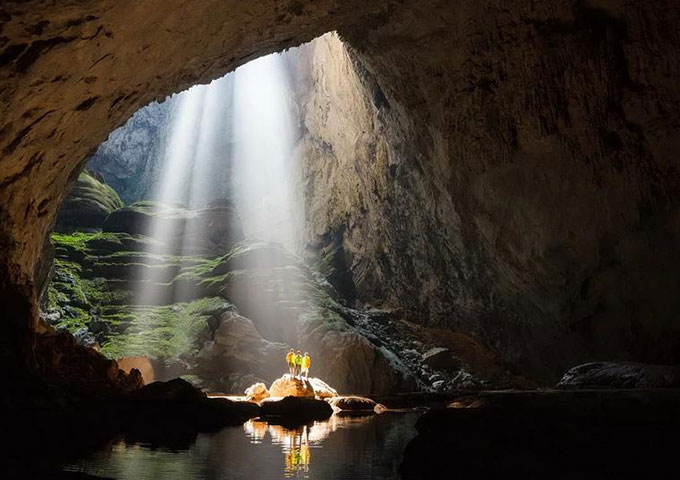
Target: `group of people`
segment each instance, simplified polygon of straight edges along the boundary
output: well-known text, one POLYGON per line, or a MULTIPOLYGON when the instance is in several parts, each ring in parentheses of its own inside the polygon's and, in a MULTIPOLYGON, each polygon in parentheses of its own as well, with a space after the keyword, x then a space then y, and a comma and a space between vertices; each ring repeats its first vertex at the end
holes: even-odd
POLYGON ((286 355, 286 361, 289 367, 290 374, 295 377, 301 378, 304 374, 304 378, 308 378, 309 372, 311 365, 311 358, 306 351, 303 356, 299 350, 296 352, 292 347, 286 355))

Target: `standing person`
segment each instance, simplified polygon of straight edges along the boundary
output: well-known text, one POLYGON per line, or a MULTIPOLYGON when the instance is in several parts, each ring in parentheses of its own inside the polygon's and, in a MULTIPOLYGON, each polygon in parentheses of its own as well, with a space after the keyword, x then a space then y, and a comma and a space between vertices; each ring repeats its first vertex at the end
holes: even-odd
POLYGON ((302 359, 302 372, 305 378, 306 379, 307 379, 309 374, 309 370, 311 366, 311 358, 307 352, 305 352, 304 356, 302 359))
POLYGON ((293 348, 291 348, 287 354, 285 358, 289 368, 290 375, 295 375, 295 367, 296 369, 295 360, 295 353, 293 348))
POLYGON ((301 372, 302 360, 302 356, 300 351, 298 350, 295 356, 295 375, 299 377, 300 377, 301 372))

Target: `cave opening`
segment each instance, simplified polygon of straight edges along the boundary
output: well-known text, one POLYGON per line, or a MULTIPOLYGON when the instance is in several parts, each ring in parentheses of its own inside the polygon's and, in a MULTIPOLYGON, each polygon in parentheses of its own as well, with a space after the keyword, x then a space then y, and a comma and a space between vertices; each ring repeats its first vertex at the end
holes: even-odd
POLYGON ((0 451, 0 467, 18 478, 99 475, 121 478, 190 477, 441 478, 441 471, 493 479, 510 471, 530 478, 550 472, 557 478, 671 477, 677 474, 672 447, 678 431, 680 242, 679 101, 680 47, 680 8, 671 1, 639 3, 598 0, 441 2, 437 0, 196 2, 91 0, 70 3, 6 0, 0 7, 0 381, 0 407, 7 415, 8 449, 0 451), (304 376, 292 349, 312 354, 310 378, 304 376))

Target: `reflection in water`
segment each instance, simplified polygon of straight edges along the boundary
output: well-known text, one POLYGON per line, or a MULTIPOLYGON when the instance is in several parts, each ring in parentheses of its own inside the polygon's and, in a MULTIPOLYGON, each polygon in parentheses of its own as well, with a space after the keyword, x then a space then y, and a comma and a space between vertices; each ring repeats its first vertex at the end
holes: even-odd
POLYGON ((67 467, 66 470, 119 479, 258 479, 295 478, 318 479, 340 478, 347 479, 397 479, 397 470, 404 449, 409 440, 415 436, 414 424, 420 413, 413 412, 402 414, 387 414, 362 417, 342 417, 334 414, 329 420, 293 427, 277 425, 253 419, 242 427, 228 427, 214 434, 200 434, 193 445, 186 450, 174 451, 149 446, 129 445, 121 441, 107 449, 67 467))

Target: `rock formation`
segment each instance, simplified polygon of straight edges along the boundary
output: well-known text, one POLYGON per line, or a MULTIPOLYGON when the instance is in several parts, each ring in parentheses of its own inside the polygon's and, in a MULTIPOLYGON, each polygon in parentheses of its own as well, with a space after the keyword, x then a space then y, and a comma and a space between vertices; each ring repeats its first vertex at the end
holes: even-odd
POLYGON ((631 362, 595 362, 574 367, 568 370, 557 384, 557 388, 572 389, 587 389, 598 388, 602 389, 621 388, 680 388, 680 367, 672 366, 651 365, 631 362))
POLYGON ((315 392, 313 386, 310 381, 303 378, 292 377, 291 375, 287 374, 282 377, 274 381, 269 390, 271 397, 286 397, 290 396, 297 397, 315 397, 315 392))
POLYGON ((74 231, 96 231, 100 230, 107 216, 123 206, 118 194, 108 185, 88 172, 82 172, 60 209, 56 220, 55 231, 67 233, 74 231))
POLYGON ((264 383, 257 383, 245 389, 246 399, 247 401, 254 402, 258 403, 267 398, 271 396, 268 389, 264 383))

